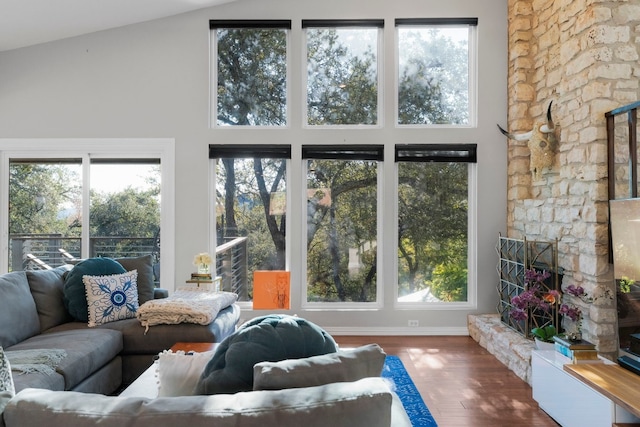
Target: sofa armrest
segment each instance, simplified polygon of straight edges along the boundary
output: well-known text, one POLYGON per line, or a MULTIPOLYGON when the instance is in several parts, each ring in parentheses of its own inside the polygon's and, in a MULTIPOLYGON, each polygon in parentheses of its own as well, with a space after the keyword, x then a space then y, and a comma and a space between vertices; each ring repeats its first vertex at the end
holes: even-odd
POLYGON ((160 299, 167 298, 168 296, 168 291, 167 289, 159 288, 154 288, 154 292, 153 293, 154 299, 160 299))

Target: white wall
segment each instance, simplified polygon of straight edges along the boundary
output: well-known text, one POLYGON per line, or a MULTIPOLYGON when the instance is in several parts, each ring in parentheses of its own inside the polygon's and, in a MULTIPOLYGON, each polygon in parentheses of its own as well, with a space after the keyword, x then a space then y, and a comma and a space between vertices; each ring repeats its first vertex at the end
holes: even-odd
MULTIPOLYGON (((209 129, 209 19, 293 19, 294 33, 303 18, 385 18, 387 31, 393 31, 393 18, 424 17, 478 17, 479 75, 478 129, 468 129, 466 142, 478 143, 478 304, 475 310, 443 311, 393 311, 389 303, 379 312, 302 312, 294 307, 292 312, 317 322, 335 333, 408 333, 443 334, 466 333, 466 314, 495 312, 497 302, 495 266, 497 259, 494 249, 498 234, 506 229, 506 143, 494 125, 506 122, 507 52, 507 0, 449 0, 445 2, 428 0, 363 1, 325 0, 315 2, 296 0, 239 0, 231 3, 170 18, 115 29, 27 48, 0 53, 0 138, 136 138, 163 137, 176 139, 176 258, 175 279, 178 284, 190 276, 194 254, 208 249, 207 233, 208 213, 208 145, 223 137, 229 143, 229 133, 209 129), (407 329, 407 319, 420 319, 420 328, 407 329)), ((406 142, 422 141, 424 132, 444 139, 442 131, 407 130, 406 142)), ((300 41, 292 37, 292 49, 300 49, 300 41)), ((245 319, 263 313, 244 312, 245 319)))

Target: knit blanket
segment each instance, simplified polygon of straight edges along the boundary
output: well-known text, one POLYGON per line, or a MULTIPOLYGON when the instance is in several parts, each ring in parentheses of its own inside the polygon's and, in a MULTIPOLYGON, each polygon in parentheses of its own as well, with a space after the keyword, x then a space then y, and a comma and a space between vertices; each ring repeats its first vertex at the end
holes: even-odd
POLYGON ((29 350, 16 350, 4 351, 7 357, 12 371, 16 371, 24 374, 38 372, 50 375, 54 373, 56 368, 59 364, 67 355, 66 351, 61 349, 31 349, 29 350))
POLYGON ((139 307, 136 315, 147 333, 150 326, 162 324, 196 323, 194 324, 208 325, 214 320, 220 311, 236 302, 238 295, 230 292, 213 292, 201 290, 179 289, 167 298, 147 301, 139 307))

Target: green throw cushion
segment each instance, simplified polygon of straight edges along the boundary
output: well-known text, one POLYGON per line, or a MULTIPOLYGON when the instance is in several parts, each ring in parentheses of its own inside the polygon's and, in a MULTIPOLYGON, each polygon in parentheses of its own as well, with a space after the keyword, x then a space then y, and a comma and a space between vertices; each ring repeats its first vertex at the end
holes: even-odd
POLYGON ((116 258, 115 260, 119 263, 128 271, 137 270, 138 275, 137 280, 138 304, 141 305, 150 300, 154 299, 155 280, 154 276, 152 255, 149 254, 137 257, 116 258))
POLYGON ((214 355, 205 368, 196 388, 196 394, 210 394, 233 393, 252 390, 254 366, 257 363, 267 361, 275 362, 287 359, 296 359, 330 353, 337 351, 337 344, 329 334, 318 326, 302 318, 286 315, 267 315, 250 320, 220 343, 214 355))
POLYGON ((64 303, 67 310, 74 319, 84 322, 88 322, 88 315, 86 291, 83 279, 83 275, 96 276, 102 276, 126 273, 125 268, 115 260, 108 258, 98 257, 100 258, 90 258, 82 261, 75 265, 71 271, 67 274, 64 287, 64 303))

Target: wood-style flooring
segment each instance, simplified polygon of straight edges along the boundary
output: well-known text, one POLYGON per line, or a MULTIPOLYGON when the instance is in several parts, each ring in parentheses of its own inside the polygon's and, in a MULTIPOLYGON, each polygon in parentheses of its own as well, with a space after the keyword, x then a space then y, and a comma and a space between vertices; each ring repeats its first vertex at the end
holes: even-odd
POLYGON ((531 427, 558 427, 557 423, 538 407, 532 396, 532 389, 492 355, 470 337, 459 336, 333 336, 341 347, 353 347, 376 342, 387 354, 399 356, 429 409, 433 415, 439 427, 511 427, 516 426, 531 427))

